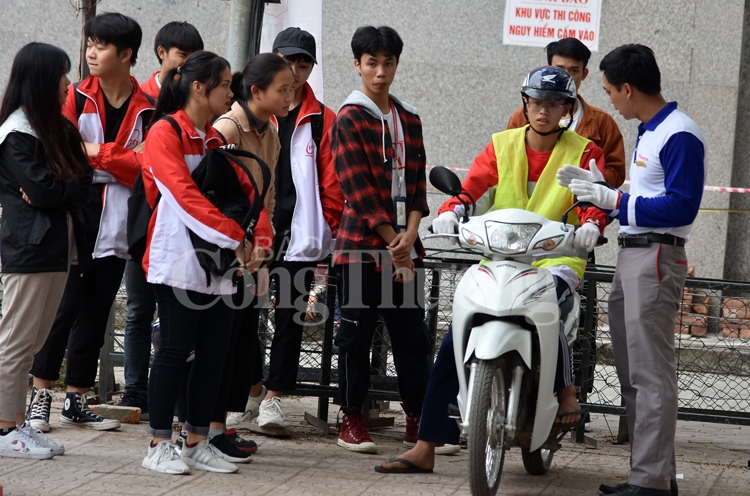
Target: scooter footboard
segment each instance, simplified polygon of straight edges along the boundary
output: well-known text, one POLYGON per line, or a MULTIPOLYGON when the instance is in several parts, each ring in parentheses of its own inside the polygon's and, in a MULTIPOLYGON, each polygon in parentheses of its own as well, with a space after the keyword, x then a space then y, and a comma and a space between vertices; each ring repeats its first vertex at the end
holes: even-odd
POLYGON ((464 357, 464 364, 468 363, 472 356, 482 360, 492 360, 512 351, 517 351, 529 369, 532 365, 532 343, 533 335, 531 331, 523 328, 516 323, 504 320, 491 320, 480 326, 472 328, 467 345, 464 357))

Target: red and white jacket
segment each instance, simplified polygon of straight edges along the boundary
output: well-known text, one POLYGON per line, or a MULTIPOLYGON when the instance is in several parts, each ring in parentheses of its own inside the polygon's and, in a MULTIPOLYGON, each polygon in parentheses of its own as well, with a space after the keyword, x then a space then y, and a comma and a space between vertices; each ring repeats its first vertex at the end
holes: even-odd
POLYGON ((103 207, 96 241, 93 250, 93 259, 114 256, 129 260, 126 232, 127 220, 127 201, 131 194, 131 188, 141 168, 142 156, 132 150, 144 140, 145 127, 148 123, 143 121, 143 112, 152 111, 154 107, 141 90, 137 80, 131 76, 133 91, 127 111, 114 142, 104 143, 105 109, 104 96, 97 77, 89 77, 79 83, 77 90, 71 84, 63 110, 63 114, 76 125, 85 142, 101 144, 97 157, 89 159, 94 171, 94 183, 104 184, 102 203, 103 207), (81 115, 77 118, 76 101, 76 91, 85 96, 86 100, 81 115))
MULTIPOLYGON (((148 282, 208 294, 232 294, 237 290, 228 279, 212 274, 210 283, 207 287, 205 273, 193 251, 193 246, 188 233, 188 228, 203 239, 222 248, 235 250, 244 237, 244 231, 237 222, 227 217, 203 195, 191 175, 202 159, 206 152, 223 144, 221 134, 207 123, 205 143, 184 111, 180 110, 172 115, 182 130, 181 142, 170 123, 163 119, 154 124, 146 141, 144 152, 144 185, 148 199, 153 199, 161 192, 161 198, 151 218, 143 266, 148 282)), ((273 247, 273 233, 267 212, 263 207, 254 234, 253 245, 265 247, 267 254, 273 247)), ((235 169, 248 198, 254 199, 255 191, 246 174, 235 165, 235 169)))
MULTIPOLYGON (((330 129, 335 119, 335 113, 326 107, 323 117, 323 133, 320 145, 320 151, 316 149, 312 134, 310 116, 321 114, 321 107, 310 85, 305 83, 302 102, 288 150, 291 155, 291 163, 292 175, 297 196, 295 208, 292 219, 291 237, 285 256, 286 261, 320 261, 333 251, 333 238, 338 230, 344 206, 344 198, 335 171, 331 149, 330 129)), ((273 123, 278 129, 278 121, 272 116, 273 123)), ((282 142, 282 154, 286 145, 282 142)))
POLYGON ((141 90, 148 94, 157 101, 158 99, 161 87, 158 78, 161 72, 160 70, 155 72, 151 75, 147 81, 141 84, 141 90))

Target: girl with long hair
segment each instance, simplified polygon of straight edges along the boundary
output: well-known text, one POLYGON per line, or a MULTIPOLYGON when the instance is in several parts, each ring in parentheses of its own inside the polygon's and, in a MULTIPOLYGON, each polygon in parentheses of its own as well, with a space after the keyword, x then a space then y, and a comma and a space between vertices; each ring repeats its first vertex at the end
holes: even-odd
MULTIPOLYGON (((226 113, 231 103, 231 72, 227 61, 211 52, 200 51, 192 54, 181 68, 172 69, 165 76, 155 112, 155 116, 167 116, 153 124, 145 143, 143 178, 147 197, 152 204, 160 197, 151 219, 143 265, 149 283, 153 285, 158 305, 161 343, 152 365, 149 383, 149 433, 154 436, 141 466, 158 472, 175 474, 188 473, 193 468, 223 473, 237 472, 237 466, 227 460, 207 440, 212 411, 216 398, 231 335, 234 312, 227 302, 235 291, 231 280, 212 273, 209 281, 192 246, 189 230, 206 242, 234 251, 243 269, 256 245, 264 244, 264 249, 270 249, 271 227, 267 216, 262 211, 252 240, 246 240, 244 231, 237 222, 226 216, 203 195, 191 175, 209 150, 224 145, 224 138, 208 123, 211 116, 226 113), (193 349, 195 354, 187 386, 186 440, 180 450, 171 440, 173 413, 184 363, 193 349)), ((251 201, 255 193, 247 176, 235 166, 241 184, 251 201)))
POLYGON ((61 110, 68 92, 70 59, 61 48, 42 43, 29 43, 15 57, 0 109, 0 201, 3 209, 0 225, 0 250, 4 287, 0 325, 0 456, 45 459, 64 452, 64 448, 24 422, 28 376, 34 357, 46 340, 62 297, 71 264, 91 265, 90 252, 83 234, 81 209, 86 202, 93 175, 84 152, 83 142, 75 126, 63 116, 61 110))
MULTIPOLYGON (((232 89, 236 100, 229 111, 214 122, 214 126, 232 143, 240 149, 254 153, 269 166, 271 174, 265 201, 269 216, 273 217, 274 199, 274 170, 279 157, 281 146, 276 128, 271 120, 273 116, 286 117, 294 94, 293 88, 294 80, 291 68, 281 57, 270 52, 254 56, 242 71, 233 74, 232 89)), ((219 394, 212 417, 210 442, 227 455, 239 457, 257 450, 257 445, 252 441, 242 439, 234 431, 226 432, 226 411, 244 412, 249 398, 257 404, 251 410, 258 411, 258 406, 265 395, 262 383, 262 356, 258 333, 260 306, 256 297, 266 294, 268 289, 268 268, 262 268, 253 281, 248 279, 245 284, 241 284, 235 296, 236 313, 229 356, 226 361, 219 394), (255 295, 249 294, 253 286, 255 295)), ((245 164, 251 172, 259 188, 263 187, 263 176, 259 164, 251 159, 243 159, 245 164)), ((252 272, 264 262, 264 253, 253 253, 248 269, 252 272)))

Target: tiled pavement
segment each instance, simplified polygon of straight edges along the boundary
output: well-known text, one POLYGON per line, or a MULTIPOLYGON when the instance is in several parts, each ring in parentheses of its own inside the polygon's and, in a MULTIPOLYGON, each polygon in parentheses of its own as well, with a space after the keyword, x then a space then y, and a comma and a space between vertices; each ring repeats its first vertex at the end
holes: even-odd
MULTIPOLYGON (((53 411, 53 429, 49 437, 65 444, 66 454, 47 461, 37 461, 0 458, 0 485, 4 486, 4 496, 84 494, 127 495, 262 495, 266 494, 313 495, 469 495, 466 453, 438 458, 435 475, 384 475, 374 472, 373 467, 382 460, 402 452, 399 439, 403 432, 404 417, 398 412, 386 412, 396 417, 397 427, 371 431, 380 451, 378 455, 354 454, 336 446, 334 436, 324 436, 303 421, 303 412, 316 412, 316 400, 309 398, 287 398, 285 411, 293 434, 289 440, 252 435, 261 447, 250 464, 242 465, 238 474, 224 475, 196 471, 186 476, 156 474, 140 467, 147 443, 146 424, 124 426, 117 432, 97 432, 57 426, 62 394, 58 396, 53 411)), ((551 471, 543 476, 530 476, 524 470, 518 449, 507 453, 499 495, 565 496, 598 495, 596 488, 603 481, 621 482, 628 475, 628 445, 613 445, 610 430, 616 430, 617 418, 594 415, 592 436, 598 440, 598 449, 587 449, 564 440, 562 449, 556 453, 551 471)), ((750 470, 747 466, 750 455, 750 427, 679 422, 677 446, 678 470, 685 477, 680 482, 680 496, 750 496, 750 470)), ((332 405, 329 421, 335 422, 335 409, 332 405)))

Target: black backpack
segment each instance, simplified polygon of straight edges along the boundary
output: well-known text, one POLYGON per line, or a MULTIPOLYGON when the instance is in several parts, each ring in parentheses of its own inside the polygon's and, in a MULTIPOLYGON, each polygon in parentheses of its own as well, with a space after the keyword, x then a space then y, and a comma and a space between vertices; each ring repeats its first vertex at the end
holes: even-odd
MULTIPOLYGON (((191 175, 205 197, 226 216, 236 221, 245 232, 245 239, 251 239, 256 228, 270 182, 271 176, 270 169, 266 163, 256 155, 248 151, 233 149, 215 148, 208 152, 191 175), (242 161, 241 157, 250 158, 259 163, 263 176, 263 189, 259 189, 252 175, 242 161), (232 163, 240 167, 246 174, 256 193, 252 204, 245 193, 234 169, 232 163)), ((221 248, 207 241, 190 231, 190 237, 200 264, 206 274, 206 283, 210 285, 212 273, 232 279, 239 265, 233 250, 221 248)))
MULTIPOLYGON (((222 148, 215 148, 207 153, 193 172, 192 177, 203 194, 227 216, 238 222, 245 232, 246 239, 252 238, 265 198, 270 182, 270 169, 266 163, 255 154, 241 150, 229 150, 222 148), (246 174, 256 193, 251 205, 231 164, 236 163, 246 174), (263 187, 261 192, 247 167, 241 162, 240 157, 251 158, 259 164, 263 175, 263 187)), ((153 211, 147 202, 141 174, 139 174, 134 185, 132 194, 128 201, 128 219, 127 226, 128 252, 134 260, 140 261, 145 253, 148 228, 153 211)), ((206 273, 207 285, 210 285, 212 273, 228 277, 232 277, 238 265, 233 250, 221 249, 217 246, 204 240, 190 230, 190 237, 200 264, 206 273)), ((164 117, 182 140, 181 128, 171 116, 164 117)), ((161 198, 160 193, 156 199, 154 209, 161 198)))

